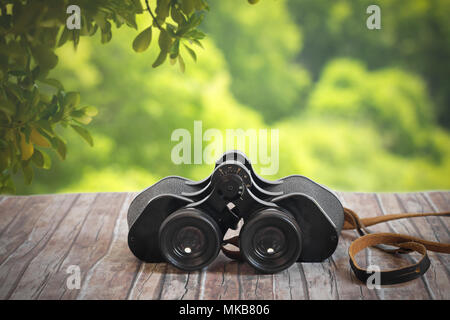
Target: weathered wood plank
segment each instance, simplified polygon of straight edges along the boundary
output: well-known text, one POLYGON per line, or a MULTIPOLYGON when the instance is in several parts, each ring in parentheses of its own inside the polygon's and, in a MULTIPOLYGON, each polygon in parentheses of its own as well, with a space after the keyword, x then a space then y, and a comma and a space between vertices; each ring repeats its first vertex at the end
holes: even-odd
MULTIPOLYGON (((31 201, 32 198, 28 197, 8 197, 3 199, 0 203, 0 240, 3 233, 13 221, 19 217, 24 210, 26 203, 31 201)), ((3 246, 1 246, 0 249, 3 249, 3 246)))
POLYGON ((77 298, 80 299, 126 299, 135 277, 140 267, 141 263, 130 251, 128 247, 127 240, 128 227, 127 222, 127 214, 128 208, 135 195, 130 192, 121 206, 119 216, 115 223, 113 234, 113 238, 106 255, 99 259, 96 263, 89 271, 77 298), (109 290, 104 290, 106 285, 109 290))
POLYGON ((309 296, 308 291, 307 284, 303 269, 301 263, 297 263, 288 269, 290 284, 289 282, 291 299, 294 300, 309 300, 309 296))
MULTIPOLYGON (((430 293, 433 299, 450 299, 450 272, 449 274, 450 261, 449 256, 432 252, 428 252, 428 254, 432 263, 429 269, 422 278, 429 283, 430 293)), ((408 219, 407 223, 410 223, 414 231, 416 236, 433 241, 440 241, 440 237, 444 239, 445 235, 438 235, 439 230, 433 229, 433 226, 428 221, 437 217, 427 217, 425 218, 418 218, 408 219)), ((428 203, 424 201, 418 194, 409 193, 407 194, 400 194, 396 196, 404 212, 432 212, 433 210, 428 203)))
POLYGON ((168 267, 166 263, 142 263, 140 269, 128 296, 128 299, 135 300, 142 300, 159 299, 163 288, 164 280, 167 267, 168 267))
MULTIPOLYGON (((424 277, 420 278, 407 283, 390 286, 385 286, 383 290, 386 299, 404 299, 405 296, 411 297, 411 299, 432 299, 433 297, 431 293, 429 281, 424 277)), ((404 219, 391 221, 372 228, 375 232, 390 232, 418 236, 411 224, 411 219, 404 219)), ((381 211, 385 214, 405 213, 405 210, 400 205, 396 196, 392 194, 381 194, 373 196, 378 200, 381 211)), ((405 266, 414 262, 421 256, 415 252, 410 254, 396 255, 384 254, 380 254, 385 261, 384 265, 388 265, 391 268, 396 268, 405 266)))
POLYGON ((239 279, 240 281, 241 299, 248 300, 257 300, 256 288, 257 290, 258 275, 255 269, 246 263, 242 263, 240 267, 239 279))
MULTIPOLYGON (((337 249, 331 258, 336 266, 336 279, 339 297, 341 299, 352 299, 371 300, 379 298, 374 290, 369 290, 366 285, 360 282, 354 275, 349 264, 348 249, 352 241, 358 237, 357 231, 350 230, 341 232, 341 235, 337 249)), ((344 206, 350 207, 352 199, 350 194, 346 193, 338 193, 338 196, 344 206)), ((368 209, 370 210, 377 205, 373 199, 369 199, 365 204, 368 209)), ((361 255, 362 261, 367 261, 366 253, 362 251, 361 255)), ((355 194, 354 197, 364 197, 364 194, 355 194)), ((354 207, 357 211, 359 208, 354 207)))
MULTIPOLYGON (((429 200, 430 204, 435 212, 448 211, 450 210, 450 192, 427 192, 422 194, 429 200)), ((449 224, 448 220, 444 220, 447 221, 446 223, 448 229, 449 224)))
MULTIPOLYGON (((322 263, 298 263, 277 274, 260 274, 247 264, 229 260, 221 253, 213 263, 202 271, 185 273, 165 263, 145 264, 137 260, 128 249, 126 214, 134 193, 105 193, 101 194, 22 196, 0 198, 0 298, 19 299, 225 299, 403 299, 450 299, 450 261, 448 255, 429 253, 432 265, 424 277, 404 284, 383 287, 377 290, 370 290, 355 278, 348 263, 348 246, 357 236, 356 231, 343 231, 334 255, 322 263), (81 289, 68 290, 66 283, 68 277, 67 268, 73 265, 80 267, 81 289)), ((402 212, 450 211, 450 192, 430 192, 428 193, 390 194, 338 193, 344 205, 353 209, 362 217, 402 212)), ((439 242, 450 242, 450 220, 442 217, 428 217, 394 221, 370 227, 373 232, 394 232, 408 234, 439 242)), ((361 265, 378 264, 383 269, 402 266, 412 261, 408 255, 396 256, 381 253, 374 248, 358 254, 357 259, 361 265)), ((229 237, 238 234, 238 230, 226 235, 229 237)))
MULTIPOLYGON (((292 291, 290 275, 289 269, 283 271, 273 275, 273 294, 274 300, 292 300, 292 291)), ((295 263, 294 265, 289 268, 295 267, 295 263)))
MULTIPOLYGON (((69 266, 76 266, 80 269, 81 287, 83 287, 88 273, 102 257, 107 253, 113 237, 113 232, 119 213, 127 194, 123 193, 99 193, 90 207, 87 217, 84 221, 82 226, 74 241, 70 244, 70 248, 59 268, 60 271, 50 275, 46 285, 42 290, 39 296, 40 299, 77 299, 80 290, 74 289, 69 290, 66 283, 69 276, 66 272, 69 266)), ((105 290, 110 290, 106 287, 105 290)))
POLYGON ((310 299, 315 300, 328 300, 339 299, 336 283, 335 275, 332 269, 334 268, 329 259, 321 263, 303 263, 302 265, 306 279, 309 296, 310 299))
POLYGON ((160 263, 158 264, 144 264, 139 271, 135 281, 132 287, 129 295, 129 299, 163 299, 167 300, 194 299, 201 299, 202 283, 206 274, 205 270, 187 273, 165 263, 160 263))
MULTIPOLYGON (((416 298, 424 299, 429 298, 423 286, 416 280, 408 283, 407 285, 403 284, 392 286, 384 286, 379 289, 375 288, 371 290, 365 285, 360 289, 376 293, 377 298, 382 299, 402 299, 406 296, 414 295, 418 295, 416 298), (413 292, 409 291, 414 288, 413 292)), ((366 217, 386 214, 387 213, 394 213, 389 210, 386 212, 380 207, 375 194, 361 193, 353 193, 345 195, 345 198, 350 208, 354 210, 362 217, 366 217)), ((357 258, 358 263, 362 266, 368 267, 370 265, 379 267, 382 270, 392 269, 407 265, 408 261, 405 259, 396 255, 388 254, 376 249, 367 249, 366 252, 365 261, 357 258)), ((369 227, 372 232, 397 232, 392 229, 390 222, 369 227)))
POLYGON ((40 212, 46 208, 52 200, 52 196, 37 196, 33 197, 12 197, 2 204, 0 212, 1 217, 0 224, 1 228, 0 247, 0 266, 10 254, 14 252, 17 247, 26 239, 31 231, 36 220, 39 218, 40 212))
POLYGON ((4 248, 4 253, 1 258, 0 273, 0 299, 9 299, 33 258, 44 248, 51 237, 58 227, 61 221, 67 214, 74 201, 79 195, 66 195, 64 196, 52 196, 32 197, 32 202, 24 209, 25 211, 11 224, 2 237, 1 247, 4 248))
POLYGON ((219 299, 228 300, 239 299, 240 295, 240 286, 238 276, 238 271, 239 263, 236 261, 231 261, 229 260, 224 263, 224 268, 222 285, 219 291, 219 299))
POLYGON ((172 266, 173 265, 168 265, 166 269, 164 280, 164 284, 161 292, 160 299, 169 300, 179 300, 183 297, 186 292, 186 286, 188 282, 189 273, 187 273, 172 266))
POLYGON ((274 299, 274 285, 273 287, 274 275, 272 274, 258 274, 256 284, 255 293, 258 300, 270 300, 274 299))
MULTIPOLYGON (((434 231, 436 236, 440 242, 450 243, 450 219, 443 217, 427 217, 426 219, 434 231)), ((440 197, 436 199, 439 206, 435 205, 432 197, 437 198, 435 197, 443 194, 439 193, 435 195, 426 193, 421 193, 417 195, 420 201, 424 201, 430 207, 433 212, 448 211, 450 210, 449 206, 450 206, 449 199, 444 198, 440 197), (443 209, 438 208, 442 206, 443 209)))
POLYGON ((181 299, 188 300, 198 300, 198 299, 200 292, 200 288, 202 273, 201 271, 196 271, 194 272, 189 272, 187 282, 185 286, 185 292, 181 299))
POLYGON ((208 300, 212 299, 216 300, 220 299, 220 296, 222 292, 221 289, 223 285, 225 277, 224 275, 225 269, 225 265, 229 260, 223 254, 219 254, 216 260, 211 263, 205 270, 204 274, 202 274, 201 286, 201 290, 199 296, 199 300, 208 300))
POLYGON ((81 229, 83 223, 87 216, 90 207, 96 197, 96 194, 82 194, 77 198, 68 212, 61 222, 58 228, 50 238, 46 246, 33 257, 18 283, 16 288, 12 294, 10 299, 37 299, 49 281, 56 272, 62 272, 67 276, 64 270, 60 270, 59 267, 70 249, 73 242, 81 229))
MULTIPOLYGON (((308 285, 308 290, 310 299, 373 299, 377 297, 371 291, 367 291, 365 286, 357 281, 354 277, 350 269, 348 262, 348 247, 353 239, 352 235, 355 231, 348 231, 342 233, 335 253, 328 259, 322 263, 313 263, 315 264, 304 263, 303 267, 308 285)), ((348 195, 344 194, 340 194, 341 201, 346 205, 348 195)), ((372 204, 367 201, 366 206, 372 204)))

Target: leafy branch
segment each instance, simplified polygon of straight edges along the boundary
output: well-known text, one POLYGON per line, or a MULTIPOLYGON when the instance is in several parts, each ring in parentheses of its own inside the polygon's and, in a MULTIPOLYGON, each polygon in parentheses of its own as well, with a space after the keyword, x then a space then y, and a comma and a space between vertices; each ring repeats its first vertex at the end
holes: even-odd
POLYGON ((161 30, 162 28, 157 21, 156 18, 153 13, 150 7, 148 0, 145 0, 146 5, 147 9, 147 10, 150 14, 153 19, 153 21, 156 25, 158 28, 159 29, 161 30))
MULTIPOLYGON (((66 91, 63 85, 56 79, 49 77, 50 71, 56 67, 59 60, 54 50, 71 41, 76 50, 81 37, 90 37, 100 32, 102 43, 108 43, 112 38, 113 24, 117 29, 124 25, 137 30, 136 16, 144 11, 140 0, 110 0, 80 1, 81 17, 81 30, 69 30, 66 26, 67 8, 72 2, 68 0, 43 0, 39 1, 25 0, 3 0, 0 6, 0 193, 15 193, 15 188, 12 177, 21 170, 26 183, 32 183, 34 168, 50 169, 51 159, 46 150, 54 150, 63 161, 67 153, 66 141, 59 135, 60 129, 71 128, 92 146, 94 142, 89 132, 84 126, 89 124, 98 111, 92 106, 80 106, 80 95, 76 92, 66 91)), ((200 46, 205 34, 197 29, 209 8, 206 0, 156 0, 155 14, 150 8, 149 0, 144 0, 152 19, 152 24, 137 35, 132 45, 135 52, 143 52, 149 47, 152 39, 152 25, 160 31, 158 41, 160 52, 152 67, 161 66, 169 56, 172 63, 178 59, 182 72, 185 68, 185 63, 180 54, 180 43, 185 41, 200 46)), ((190 56, 196 61, 196 52, 184 42, 184 47, 190 56)))

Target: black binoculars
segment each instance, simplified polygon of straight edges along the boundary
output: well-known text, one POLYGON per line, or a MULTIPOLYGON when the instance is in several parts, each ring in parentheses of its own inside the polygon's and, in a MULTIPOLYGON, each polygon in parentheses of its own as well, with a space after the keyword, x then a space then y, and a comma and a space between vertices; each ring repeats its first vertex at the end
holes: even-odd
POLYGON ((164 178, 142 192, 132 202, 127 215, 129 229, 128 246, 136 257, 145 262, 161 262, 166 261, 178 268, 189 271, 201 269, 209 264, 217 257, 224 242, 223 237, 229 228, 236 230, 241 219, 243 223, 239 233, 239 247, 241 255, 254 268, 265 273, 275 273, 287 268, 296 262, 320 262, 332 255, 336 248, 340 232, 344 222, 344 208, 334 193, 323 186, 303 176, 293 175, 274 181, 265 180, 255 173, 249 160, 241 151, 228 151, 218 160, 211 175, 201 181, 193 181, 182 177, 172 176, 164 178))

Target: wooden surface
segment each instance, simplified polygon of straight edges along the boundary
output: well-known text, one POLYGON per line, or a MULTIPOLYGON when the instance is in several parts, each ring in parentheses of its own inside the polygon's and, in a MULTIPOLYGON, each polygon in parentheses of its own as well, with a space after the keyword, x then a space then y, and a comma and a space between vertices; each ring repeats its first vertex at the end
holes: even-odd
MULTIPOLYGON (((425 276, 408 283, 371 290, 356 280, 350 269, 347 252, 348 246, 356 236, 356 231, 343 231, 336 252, 323 263, 296 264, 283 272, 273 275, 257 274, 249 265, 229 260, 221 254, 209 267, 202 271, 186 273, 166 264, 144 264, 137 260, 129 250, 126 242, 127 230, 126 216, 129 205, 136 193, 101 193, 97 194, 77 194, 0 197, 0 299, 450 299, 450 256, 430 252, 431 267, 425 276), (79 266, 81 285, 80 289, 68 289, 67 284, 69 266, 79 266)), ((387 213, 444 211, 450 209, 450 192, 430 192, 426 193, 391 194, 338 193, 344 205, 357 211, 361 216, 382 215, 387 213)), ((375 232, 393 232, 404 233, 434 241, 450 243, 450 219, 441 217, 428 217, 396 221, 370 227, 375 232)), ((408 258, 387 257, 376 250, 368 250, 357 255, 360 265, 375 264, 383 268, 395 267, 408 262, 408 258)))

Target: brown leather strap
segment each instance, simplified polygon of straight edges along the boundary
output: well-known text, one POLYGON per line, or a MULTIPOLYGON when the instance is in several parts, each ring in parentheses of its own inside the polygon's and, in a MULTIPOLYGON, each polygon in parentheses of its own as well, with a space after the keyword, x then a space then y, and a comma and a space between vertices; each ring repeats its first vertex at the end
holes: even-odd
POLYGON ((225 240, 224 238, 221 249, 225 256, 229 258, 234 260, 243 261, 243 258, 239 250, 239 235, 234 237, 226 239, 225 240), (237 248, 238 248, 238 250, 230 250, 224 247, 229 244, 237 248))
POLYGON ((406 282, 414 279, 422 275, 428 270, 430 263, 427 253, 427 249, 433 251, 443 253, 450 253, 450 244, 429 241, 419 238, 406 235, 391 233, 377 233, 371 234, 365 227, 389 221, 407 218, 431 216, 450 216, 450 212, 430 213, 414 213, 394 214, 360 219, 358 215, 350 209, 344 207, 345 219, 343 229, 348 230, 355 229, 362 236, 351 243, 349 249, 350 265, 356 276, 361 281, 366 282, 373 273, 368 271, 357 264, 354 255, 368 247, 376 247, 384 251, 391 253, 408 253, 414 251, 419 252, 423 256, 418 262, 402 268, 385 271, 380 271, 380 285, 386 285, 406 282), (387 249, 381 245, 388 245, 397 247, 397 249, 387 249))
MULTIPOLYGON (((386 285, 406 282, 414 279, 424 274, 428 269, 430 265, 430 261, 427 254, 427 250, 443 253, 450 253, 450 244, 429 241, 419 238, 406 235, 391 233, 371 233, 366 227, 385 222, 394 220, 417 217, 434 216, 450 216, 450 211, 435 213, 408 213, 392 214, 361 219, 356 212, 348 208, 344 208, 344 223, 343 230, 356 230, 360 237, 352 242, 349 248, 350 265, 356 276, 361 281, 366 282, 373 273, 366 270, 358 265, 355 259, 356 254, 368 247, 375 247, 386 252, 395 254, 402 253, 409 253, 413 251, 420 253, 422 257, 418 262, 402 268, 384 271, 380 271, 380 285, 386 285), (397 247, 395 248, 387 248, 386 245, 397 247)), ((242 261, 243 259, 239 249, 239 236, 223 240, 222 249, 223 254, 231 259, 242 261), (224 247, 227 245, 232 245, 238 248, 238 250, 231 250, 224 247)))

